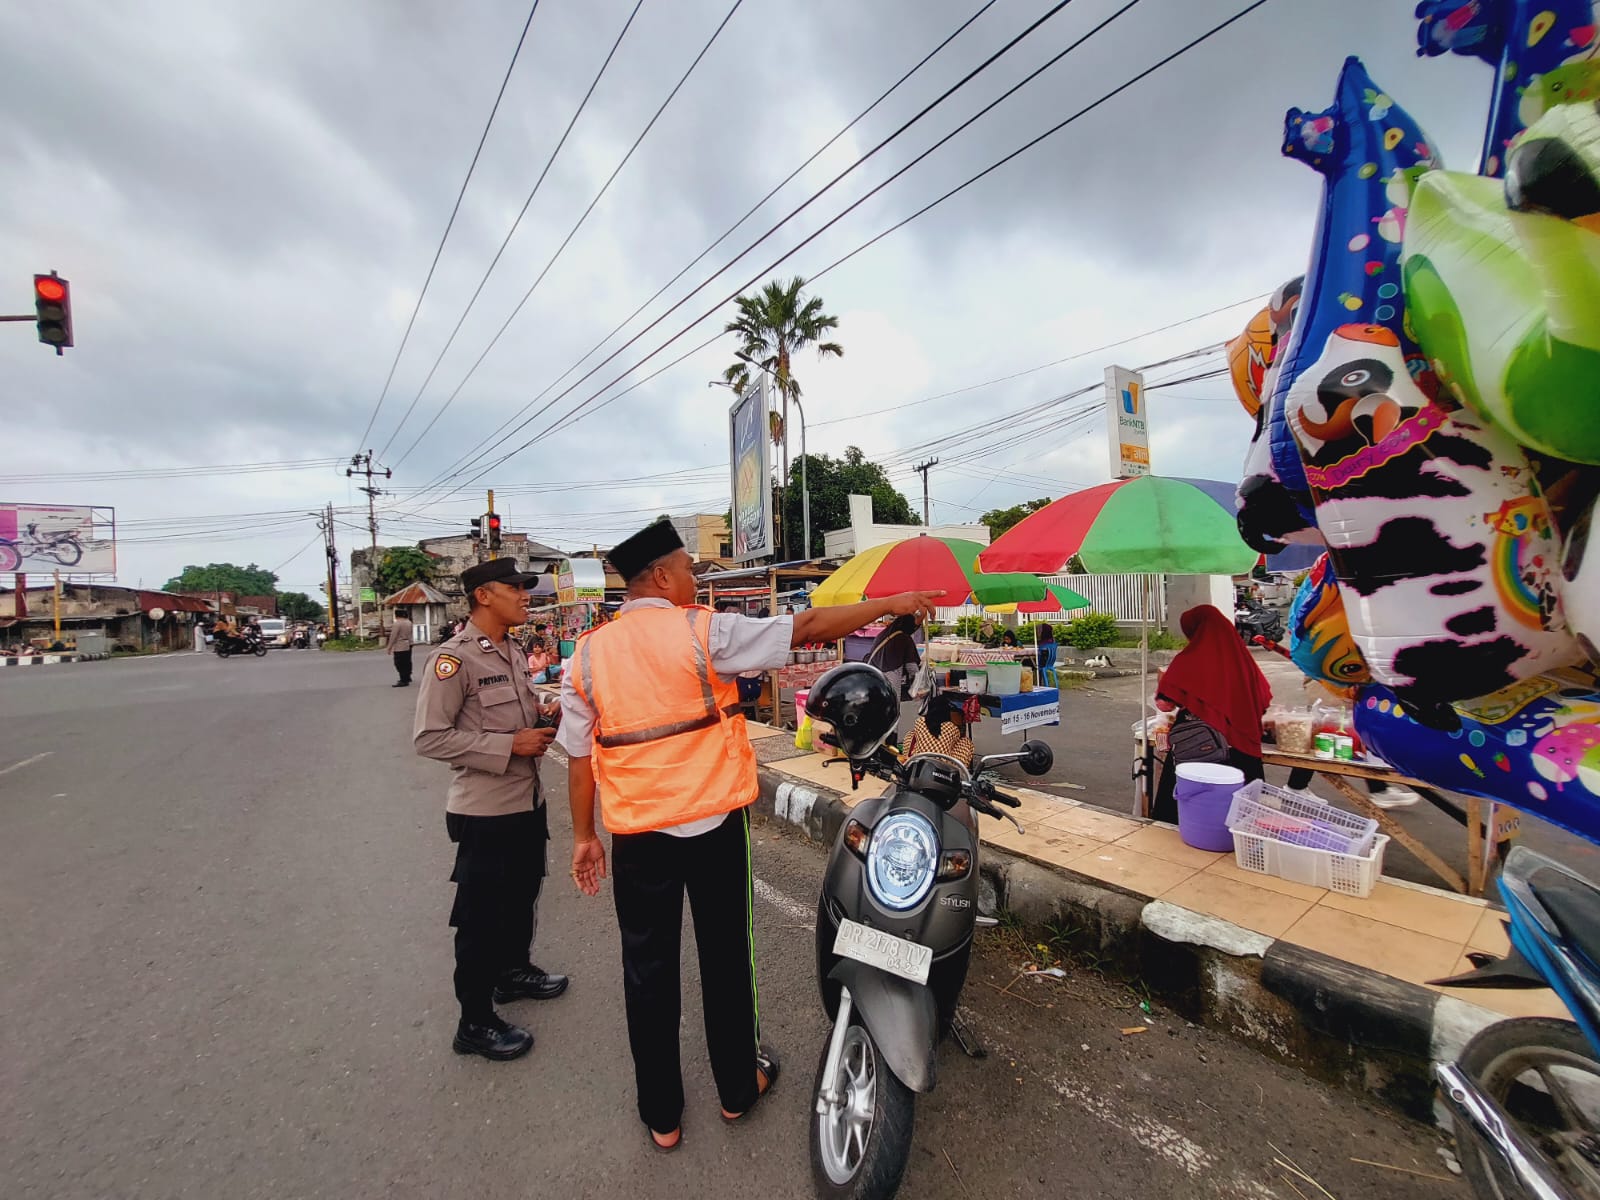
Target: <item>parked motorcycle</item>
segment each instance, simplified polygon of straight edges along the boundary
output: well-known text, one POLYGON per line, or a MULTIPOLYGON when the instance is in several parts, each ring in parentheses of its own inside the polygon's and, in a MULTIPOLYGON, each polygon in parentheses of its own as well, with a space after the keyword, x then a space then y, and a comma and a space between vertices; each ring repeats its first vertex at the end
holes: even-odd
POLYGON ((267 647, 258 632, 253 630, 243 636, 224 634, 214 635, 213 650, 220 658, 227 658, 233 655, 253 655, 259 657, 266 657, 267 647))
MULTIPOLYGON (((1044 775, 1054 763, 1049 745, 1027 741, 1020 752, 984 757, 972 773, 961 760, 939 753, 916 752, 904 765, 883 743, 899 722, 899 696, 882 672, 866 663, 835 667, 811 689, 807 712, 833 728, 822 736, 847 754, 853 783, 870 773, 895 785, 883 796, 856 806, 831 850, 818 903, 816 930, 817 973, 822 1002, 834 1024, 817 1069, 809 1143, 814 1183, 818 1196, 873 1200, 896 1194, 912 1147, 915 1096, 934 1088, 937 1044, 952 1028, 969 963, 977 914, 979 842, 975 813, 1019 823, 996 806, 1018 807, 1020 801, 999 791, 991 768, 1017 761, 1029 775, 1044 775)), ((980 1055, 958 1025, 954 1031, 969 1054, 980 1055)))
POLYGON ((1460 1164, 1478 1196, 1486 1200, 1600 1198, 1600 890, 1565 866, 1522 846, 1509 853, 1499 882, 1512 949, 1504 959, 1473 953, 1477 971, 1436 983, 1456 987, 1551 987, 1575 1019, 1521 1018, 1498 1022, 1472 1037, 1455 1062, 1437 1065, 1436 1073, 1453 1116, 1460 1164))
POLYGON ((1271 642, 1283 641, 1285 625, 1281 614, 1258 600, 1251 598, 1236 603, 1234 618, 1235 628, 1247 643, 1251 643, 1259 637, 1271 642))

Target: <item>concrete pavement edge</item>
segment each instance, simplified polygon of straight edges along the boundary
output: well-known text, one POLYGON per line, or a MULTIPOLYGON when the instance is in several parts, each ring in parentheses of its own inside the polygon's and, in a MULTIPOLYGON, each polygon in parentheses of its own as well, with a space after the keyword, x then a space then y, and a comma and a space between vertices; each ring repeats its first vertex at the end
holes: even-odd
MULTIPOLYGON (((1141 982, 1157 999, 1188 1020, 1231 1035, 1275 1059, 1319 1079, 1364 1094, 1417 1120, 1441 1120, 1443 1110, 1435 1105, 1434 1062, 1452 1059, 1474 1033, 1505 1018, 1500 1014, 1330 956, 1262 935, 1211 915, 1141 896, 1060 867, 1049 867, 986 845, 980 866, 985 878, 979 905, 1011 913, 1031 939, 1065 935, 1071 949, 1124 978, 1141 982)), ((794 825, 822 847, 831 847, 849 812, 842 793, 782 772, 782 759, 760 763, 757 811, 794 825)))

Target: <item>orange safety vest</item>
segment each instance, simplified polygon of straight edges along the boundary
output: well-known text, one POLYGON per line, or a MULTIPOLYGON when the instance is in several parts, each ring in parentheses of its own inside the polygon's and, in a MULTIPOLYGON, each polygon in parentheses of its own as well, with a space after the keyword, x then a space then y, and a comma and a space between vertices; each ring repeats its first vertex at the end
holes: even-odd
POLYGON ((755 755, 739 705, 737 682, 719 678, 710 662, 711 609, 671 607, 646 606, 631 610, 579 637, 573 673, 575 687, 596 714, 592 758, 605 827, 615 835, 647 832, 723 814, 753 803, 759 791, 755 755))

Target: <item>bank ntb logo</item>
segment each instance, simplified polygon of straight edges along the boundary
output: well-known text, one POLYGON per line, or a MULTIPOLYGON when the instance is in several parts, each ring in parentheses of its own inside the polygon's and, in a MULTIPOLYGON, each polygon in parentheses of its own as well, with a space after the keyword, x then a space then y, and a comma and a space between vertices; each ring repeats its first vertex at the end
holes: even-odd
POLYGON ((1141 399, 1141 382, 1129 380, 1120 390, 1122 406, 1124 413, 1130 416, 1138 416, 1141 399))

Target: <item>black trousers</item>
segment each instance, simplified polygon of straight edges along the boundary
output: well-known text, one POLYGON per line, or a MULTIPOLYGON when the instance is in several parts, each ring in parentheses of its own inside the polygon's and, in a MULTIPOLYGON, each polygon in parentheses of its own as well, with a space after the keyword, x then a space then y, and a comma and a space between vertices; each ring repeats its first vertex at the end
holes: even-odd
POLYGON ((741 1113, 755 1102, 759 1015, 753 951, 753 901, 748 808, 731 812, 716 830, 687 839, 658 832, 612 836, 612 882, 621 935, 627 1022, 635 1069, 639 1117, 653 1130, 665 1134, 679 1127, 684 1104, 679 1041, 681 1010, 680 962, 683 901, 687 890, 700 968, 705 1031, 711 1067, 723 1109, 741 1113))
POLYGON ((398 674, 399 682, 408 684, 412 681, 413 658, 413 649, 409 649, 393 652, 394 664, 398 674))
POLYGON ((531 812, 491 817, 446 813, 447 832, 458 848, 451 880, 458 885, 449 923, 455 928, 455 992, 464 1020, 482 1023, 493 1016, 492 992, 497 981, 507 972, 529 966, 536 908, 544 877, 548 834, 546 806, 542 802, 531 812))

